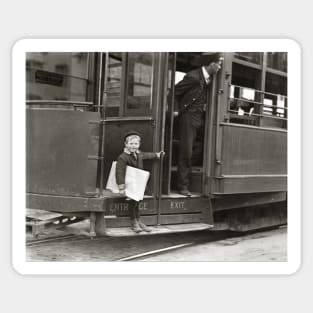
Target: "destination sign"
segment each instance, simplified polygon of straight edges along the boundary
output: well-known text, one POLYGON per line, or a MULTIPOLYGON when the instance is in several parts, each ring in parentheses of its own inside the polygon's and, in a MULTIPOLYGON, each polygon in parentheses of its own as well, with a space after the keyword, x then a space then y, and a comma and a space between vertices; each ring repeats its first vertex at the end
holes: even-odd
POLYGON ((35 73, 35 80, 37 83, 48 84, 48 85, 61 86, 63 85, 63 79, 64 79, 63 75, 56 73, 41 70, 37 70, 35 73))

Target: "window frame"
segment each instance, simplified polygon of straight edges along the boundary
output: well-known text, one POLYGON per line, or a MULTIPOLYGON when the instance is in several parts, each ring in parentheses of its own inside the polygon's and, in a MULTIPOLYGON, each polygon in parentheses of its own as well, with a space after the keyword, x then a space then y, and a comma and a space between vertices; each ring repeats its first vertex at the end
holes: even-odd
MULTIPOLYGON (((73 79, 84 82, 86 88, 84 94, 84 101, 70 99, 66 100, 52 99, 28 99, 28 94, 26 88, 25 97, 25 101, 28 108, 36 107, 38 108, 50 106, 55 107, 68 107, 76 109, 78 108, 82 109, 87 108, 87 109, 94 105, 94 101, 92 101, 92 98, 90 86, 92 83, 92 69, 93 65, 92 54, 91 52, 82 52, 79 54, 86 54, 86 68, 83 76, 79 76, 66 73, 62 73, 58 71, 53 71, 49 69, 44 69, 44 62, 40 62, 42 66, 36 66, 28 65, 28 61, 27 56, 33 53, 41 53, 45 56, 51 52, 26 52, 25 68, 26 76, 28 71, 34 71, 34 75, 36 75, 36 71, 40 71, 44 73, 50 73, 54 75, 58 75, 63 77, 63 81, 67 82, 68 79, 73 79)), ((71 57, 77 57, 77 53, 67 52, 60 52, 60 54, 71 54, 71 57)), ((26 81, 27 85, 33 81, 26 81)))
POLYGON ((268 91, 266 87, 267 77, 268 74, 273 74, 281 78, 288 78, 288 72, 283 72, 269 67, 267 56, 267 51, 261 56, 262 62, 260 65, 237 59, 234 53, 232 55, 230 59, 231 69, 231 76, 233 76, 233 64, 239 64, 251 69, 260 70, 260 75, 259 86, 255 90, 255 94, 259 93, 258 100, 252 101, 258 108, 250 116, 245 114, 238 117, 238 112, 231 109, 232 100, 241 100, 231 96, 231 88, 251 88, 246 86, 235 84, 232 82, 228 85, 229 89, 228 93, 227 118, 230 123, 241 124, 241 122, 236 122, 231 120, 241 120, 245 124, 250 125, 252 117, 256 122, 256 127, 272 127, 266 125, 265 120, 267 119, 282 120, 281 125, 277 128, 283 129, 287 129, 288 105, 288 85, 286 85, 286 94, 273 93, 268 91), (272 113, 268 114, 265 113, 264 106, 268 107, 264 102, 268 94, 272 97, 284 96, 284 107, 279 107, 276 103, 271 107, 272 113), (283 110, 285 113, 278 112, 278 110, 283 110))
MULTIPOLYGON (((108 118, 116 119, 120 119, 132 117, 153 117, 153 96, 155 76, 155 72, 156 60, 155 53, 151 52, 123 52, 122 55, 121 85, 120 92, 120 103, 119 107, 118 114, 113 116, 108 116, 108 118), (150 107, 146 109, 139 108, 137 109, 131 109, 127 107, 128 99, 128 92, 129 84, 128 80, 129 76, 129 53, 147 53, 151 54, 152 59, 151 72, 151 78, 150 107)), ((106 86, 109 72, 108 71, 109 54, 114 52, 106 52, 104 80, 103 95, 107 92, 106 86)), ((103 102, 105 112, 107 112, 108 104, 103 102)))

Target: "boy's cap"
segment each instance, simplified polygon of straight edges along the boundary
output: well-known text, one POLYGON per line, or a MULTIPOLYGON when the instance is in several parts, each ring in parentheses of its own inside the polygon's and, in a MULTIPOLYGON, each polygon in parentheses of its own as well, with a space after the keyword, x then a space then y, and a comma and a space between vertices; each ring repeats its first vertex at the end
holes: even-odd
POLYGON ((141 139, 141 134, 139 132, 135 131, 130 131, 126 133, 124 137, 124 141, 126 141, 126 138, 132 135, 135 135, 140 137, 141 139))

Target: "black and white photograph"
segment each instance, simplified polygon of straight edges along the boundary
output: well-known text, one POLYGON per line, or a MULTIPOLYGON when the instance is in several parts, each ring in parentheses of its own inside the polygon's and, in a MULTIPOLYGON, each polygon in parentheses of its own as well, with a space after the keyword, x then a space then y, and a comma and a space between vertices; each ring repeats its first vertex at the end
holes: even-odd
MULTIPOLYGON (((87 50, 73 45, 72 51, 68 44, 62 52, 62 41, 55 50, 37 40, 33 50, 31 41, 21 48, 15 64, 24 86, 20 90, 19 99, 25 102, 25 193, 24 230, 17 236, 24 241, 19 253, 25 267, 36 269, 37 264, 45 264, 53 270, 55 264, 73 267, 92 262, 96 267, 104 262, 117 267, 127 264, 136 264, 136 272, 149 263, 149 268, 161 264, 169 274, 175 265, 199 264, 199 272, 206 265, 208 272, 214 264, 230 266, 252 266, 252 274, 273 266, 272 271, 288 271, 288 265, 293 259, 291 245, 295 227, 290 223, 289 176, 288 162, 294 157, 288 153, 289 132, 296 127, 289 113, 299 94, 290 90, 290 72, 300 64, 293 43, 282 41, 280 50, 269 41, 261 50, 262 42, 248 51, 245 45, 226 43, 222 45, 197 45, 203 49, 189 51, 188 40, 181 42, 177 49, 165 50, 145 48, 143 39, 140 46, 124 41, 124 49, 107 44, 108 49, 87 50)), ((64 268, 63 273, 71 273, 64 268)))
POLYGON ((104 311, 117 312, 148 311, 152 313, 231 312, 256 313, 312 311, 311 286, 313 277, 312 220, 311 190, 313 169, 312 122, 312 70, 313 66, 312 13, 310 2, 274 1, 251 2, 247 0, 214 2, 210 1, 57 1, 12 1, 3 2, 1 9, 1 131, 1 287, 2 293, 1 312, 80 313, 104 311))

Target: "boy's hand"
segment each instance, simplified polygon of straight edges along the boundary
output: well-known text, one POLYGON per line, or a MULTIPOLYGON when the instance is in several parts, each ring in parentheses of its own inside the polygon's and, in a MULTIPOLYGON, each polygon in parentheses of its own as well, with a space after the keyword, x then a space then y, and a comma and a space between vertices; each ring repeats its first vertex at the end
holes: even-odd
POLYGON ((125 196, 125 184, 120 184, 122 185, 118 185, 119 190, 119 194, 125 196))
POLYGON ((156 154, 159 159, 161 156, 161 155, 165 155, 165 152, 163 151, 161 151, 157 153, 156 154))

